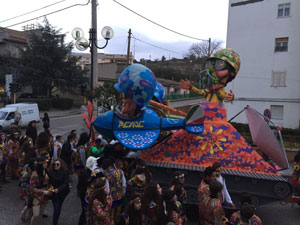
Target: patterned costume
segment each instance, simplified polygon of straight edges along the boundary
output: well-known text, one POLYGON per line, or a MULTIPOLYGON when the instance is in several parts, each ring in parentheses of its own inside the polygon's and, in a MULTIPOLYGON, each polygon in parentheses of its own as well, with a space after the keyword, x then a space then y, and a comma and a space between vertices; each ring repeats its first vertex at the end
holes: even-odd
POLYGON ((204 223, 203 219, 205 215, 206 205, 205 207, 205 202, 207 198, 209 198, 210 193, 209 189, 209 185, 203 180, 202 180, 198 188, 198 194, 199 206, 198 204, 199 210, 199 214, 200 222, 204 223))
POLYGON ((50 160, 50 154, 51 144, 49 141, 48 146, 42 148, 38 148, 37 158, 38 157, 46 157, 47 160, 50 160))
POLYGON ((112 169, 114 168, 110 169, 106 176, 108 178, 110 186, 110 193, 113 201, 121 200, 126 191, 126 182, 123 171, 119 169, 112 169), (125 191, 124 189, 125 186, 125 191))
POLYGON ((52 156, 55 161, 57 158, 60 158, 61 151, 62 147, 62 143, 61 143, 57 141, 55 141, 53 151, 53 156, 52 156))
POLYGON ((158 224, 159 221, 158 220, 157 214, 158 206, 154 201, 151 201, 149 204, 146 214, 143 214, 142 217, 142 221, 143 225, 154 225, 158 224))
POLYGON ((174 224, 176 225, 182 225, 184 220, 177 211, 172 211, 171 218, 170 216, 171 220, 170 222, 176 223, 174 224))
POLYGON ((146 185, 146 181, 143 181, 138 178, 138 175, 135 175, 134 177, 130 179, 127 183, 127 190, 132 193, 135 193, 141 196, 144 192, 144 189, 146 185))
POLYGON ((205 209, 202 220, 201 220, 203 225, 223 225, 223 219, 225 215, 222 205, 221 201, 219 199, 215 198, 207 197, 209 198, 205 198, 204 203, 205 209))
POLYGON ((0 181, 6 181, 6 165, 8 161, 9 153, 7 146, 4 142, 3 144, 0 144, 0 171, 1 169, 0 174, 0 181))
MULTIPOLYGON (((236 211, 238 212, 233 213, 231 217, 230 222, 231 222, 235 225, 241 224, 240 223, 241 220, 240 215, 240 211, 236 211)), ((254 215, 250 218, 249 223, 249 225, 262 225, 262 222, 258 216, 254 215)))
POLYGON ((110 196, 107 196, 105 206, 103 203, 96 199, 94 199, 92 209, 92 219, 93 225, 111 225, 110 212, 111 207, 112 203, 110 196))
POLYGON ((19 143, 16 139, 16 141, 14 141, 10 139, 7 145, 9 153, 8 160, 8 171, 10 174, 10 176, 15 177, 17 176, 18 163, 19 157, 19 143))
POLYGON ((37 172, 35 171, 33 171, 29 183, 29 189, 30 193, 33 198, 33 206, 36 206, 48 202, 48 197, 43 194, 44 191, 53 191, 53 189, 52 185, 49 184, 49 178, 47 174, 45 173, 44 177, 44 181, 42 185, 43 186, 39 185, 39 181, 37 172))
POLYGON ((81 151, 84 151, 85 156, 86 154, 86 147, 82 145, 78 147, 76 148, 78 149, 74 149, 73 155, 74 159, 74 168, 75 170, 79 170, 84 168, 85 162, 82 162, 81 151))
POLYGON ((224 88, 217 89, 213 90, 205 89, 200 90, 195 87, 193 87, 192 86, 191 91, 205 97, 205 101, 220 103, 222 103, 224 99, 228 96, 228 94, 225 90, 224 88))

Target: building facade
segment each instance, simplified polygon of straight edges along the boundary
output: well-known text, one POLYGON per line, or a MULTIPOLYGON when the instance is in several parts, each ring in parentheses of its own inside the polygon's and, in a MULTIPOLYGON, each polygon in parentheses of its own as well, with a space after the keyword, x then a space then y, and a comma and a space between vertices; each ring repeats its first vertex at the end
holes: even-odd
MULTIPOLYGON (((111 63, 126 64, 127 62, 127 55, 121 54, 112 54, 98 53, 98 64, 107 63, 111 63)), ((91 64, 91 54, 89 53, 83 53, 73 52, 72 55, 81 57, 79 66, 80 65, 83 69, 86 66, 91 64)), ((129 64, 132 64, 134 59, 134 58, 131 52, 130 51, 129 60, 129 64)))
MULTIPOLYGON (((300 0, 229 0, 229 7, 227 37, 227 47, 235 50, 241 56, 241 68, 235 80, 228 84, 226 89, 234 91, 235 97, 235 102, 226 104, 228 119, 235 115, 248 105, 256 109, 258 112, 263 113, 266 109, 270 109, 272 121, 287 128, 300 128, 300 40, 300 0)), ((241 114, 232 121, 236 122, 247 123, 245 114, 241 114)))
POLYGON ((22 48, 26 47, 29 41, 29 36, 27 32, 23 31, 18 31, 10 29, 0 27, 0 56, 19 57, 20 52, 18 48, 22 48))

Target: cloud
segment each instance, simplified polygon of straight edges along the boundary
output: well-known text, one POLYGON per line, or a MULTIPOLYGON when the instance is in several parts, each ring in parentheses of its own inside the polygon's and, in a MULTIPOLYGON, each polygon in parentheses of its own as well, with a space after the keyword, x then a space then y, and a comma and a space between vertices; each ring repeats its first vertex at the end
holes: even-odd
MULTIPOLYGON (((131 46, 130 50, 134 55, 136 60, 140 60, 141 58, 154 60, 159 58, 159 61, 163 55, 168 59, 175 58, 183 58, 192 44, 191 42, 177 41, 179 42, 165 42, 161 41, 153 40, 139 33, 135 33, 131 41, 131 46)), ((125 37, 116 37, 109 41, 108 46, 104 50, 105 53, 112 54, 127 54, 128 37, 124 36, 125 37)), ((101 41, 100 45, 105 42, 101 41)))

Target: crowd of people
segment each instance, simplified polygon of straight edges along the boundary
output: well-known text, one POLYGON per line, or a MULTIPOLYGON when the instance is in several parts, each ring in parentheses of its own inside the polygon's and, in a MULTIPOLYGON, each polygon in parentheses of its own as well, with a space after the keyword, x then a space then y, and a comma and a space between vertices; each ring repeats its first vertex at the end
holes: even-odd
MULTIPOLYGON (((24 136, 20 138, 19 131, 14 131, 10 134, 0 133, 0 156, 1 182, 5 183, 8 177, 19 180, 21 188, 20 196, 24 199, 24 207, 20 215, 21 220, 33 225, 41 224, 47 202, 51 201, 53 206, 53 224, 57 225, 60 216, 63 203, 72 188, 74 176, 78 177, 77 191, 82 207, 82 212, 78 219, 78 224, 94 224, 145 225, 188 224, 185 207, 186 192, 184 184, 185 174, 180 171, 175 171, 169 186, 162 191, 162 187, 152 179, 152 175, 146 164, 140 158, 130 159, 124 157, 130 152, 115 140, 107 141, 100 136, 91 144, 89 134, 83 132, 77 137, 76 130, 72 130, 64 143, 61 135, 52 136, 49 130, 41 132, 37 135, 35 123, 30 123, 24 136)), ((199 223, 203 225, 214 224, 262 224, 255 214, 255 210, 251 203, 251 197, 245 193, 242 197, 240 204, 240 211, 235 212, 230 219, 226 219, 223 206, 235 207, 227 190, 225 180, 221 174, 221 163, 216 163, 210 167, 206 167, 203 177, 198 189, 199 205, 199 223)))
POLYGON ((211 166, 207 167, 204 171, 203 178, 198 188, 199 212, 199 225, 210 225, 215 224, 219 225, 223 224, 244 225, 261 225, 262 223, 259 217, 255 215, 255 208, 252 204, 252 200, 250 194, 245 192, 241 194, 239 205, 240 210, 233 213, 230 218, 225 218, 225 207, 235 208, 235 204, 233 203, 226 187, 225 179, 221 176, 221 164, 217 162, 211 166))

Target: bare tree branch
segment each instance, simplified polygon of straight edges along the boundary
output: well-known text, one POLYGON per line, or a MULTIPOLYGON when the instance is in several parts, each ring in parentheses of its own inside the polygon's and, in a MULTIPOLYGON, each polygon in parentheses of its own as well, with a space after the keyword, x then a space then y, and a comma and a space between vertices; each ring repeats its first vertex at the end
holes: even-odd
POLYGON ((222 48, 223 42, 224 41, 218 40, 213 40, 211 41, 210 50, 210 54, 209 51, 209 43, 208 41, 204 41, 200 43, 194 43, 189 49, 187 55, 189 57, 193 56, 197 58, 200 58, 207 57, 214 52, 222 48))

